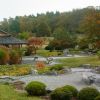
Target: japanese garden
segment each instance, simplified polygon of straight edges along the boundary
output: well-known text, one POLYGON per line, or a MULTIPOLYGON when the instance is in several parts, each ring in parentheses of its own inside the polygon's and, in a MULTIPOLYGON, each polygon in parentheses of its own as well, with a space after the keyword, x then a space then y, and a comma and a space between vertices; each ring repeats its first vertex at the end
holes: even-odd
POLYGON ((4 18, 0 23, 0 100, 100 100, 100 6, 94 7, 95 6, 90 6, 85 8, 79 9, 75 9, 71 11, 61 12, 58 11, 54 12, 48 12, 35 15, 31 15, 17 16, 8 18, 4 18))

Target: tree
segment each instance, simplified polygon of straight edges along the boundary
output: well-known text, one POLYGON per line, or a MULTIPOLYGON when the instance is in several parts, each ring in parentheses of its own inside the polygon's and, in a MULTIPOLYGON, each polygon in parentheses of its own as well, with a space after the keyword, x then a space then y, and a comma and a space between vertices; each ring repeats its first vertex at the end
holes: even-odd
POLYGON ((76 38, 73 34, 66 31, 66 28, 65 30, 62 26, 62 29, 61 27, 59 28, 58 28, 54 31, 53 36, 54 36, 54 40, 49 43, 51 44, 47 45, 51 48, 52 47, 54 49, 59 50, 63 50, 67 48, 71 48, 75 46, 76 42, 76 40, 75 42, 76 38))
POLYGON ((3 30, 8 32, 9 28, 9 26, 8 21, 5 17, 2 22, 0 24, 0 28, 3 30))
MULTIPOLYGON (((94 27, 92 23, 96 23, 99 25, 95 26, 95 27, 97 31, 95 32, 100 32, 99 29, 100 29, 99 27, 100 21, 99 17, 100 10, 96 9, 94 10, 93 14, 90 14, 91 11, 93 11, 93 8, 92 10, 89 8, 86 8, 82 9, 76 9, 70 12, 62 12, 64 13, 57 12, 53 13, 55 12, 48 12, 45 14, 41 13, 43 14, 37 14, 37 16, 32 15, 26 16, 27 15, 23 16, 17 16, 14 18, 5 19, 1 22, 0 23, 0 29, 2 29, 11 33, 16 33, 16 34, 13 35, 18 35, 17 33, 28 32, 33 34, 35 36, 40 36, 38 37, 45 36, 52 36, 54 32, 60 28, 61 30, 62 26, 67 34, 67 32, 77 34, 77 33, 79 34, 86 33, 87 35, 87 29, 86 29, 88 25, 91 25, 90 29, 92 29, 92 25, 94 27), (84 31, 80 31, 79 28, 81 20, 84 27, 85 25, 85 28, 82 28, 82 30, 85 29, 84 31), (88 17, 87 19, 86 16, 87 16, 90 15, 89 19, 88 17), (97 16, 94 12, 98 13, 97 16), (82 21, 83 18, 84 18, 84 21, 82 21), (95 17, 95 21, 94 19, 95 17), (85 18, 84 17, 85 15, 85 18)), ((95 37, 97 41, 98 37, 99 36, 95 37)), ((89 30, 89 27, 88 28, 89 30)))
POLYGON ((86 15, 81 24, 82 24, 81 27, 82 27, 82 31, 86 34, 90 44, 91 42, 94 46, 100 39, 100 11, 93 8, 91 9, 89 9, 88 13, 86 15))
POLYGON ((30 36, 30 33, 26 32, 22 32, 21 34, 20 32, 18 37, 21 39, 27 40, 30 36))
POLYGON ((26 32, 27 30, 28 25, 27 22, 27 16, 22 16, 24 17, 20 17, 20 32, 26 32))
POLYGON ((68 36, 66 29, 63 27, 59 27, 55 29, 53 35, 54 38, 58 40, 67 38, 67 34, 68 36))
POLYGON ((12 18, 9 18, 8 22, 9 24, 9 32, 12 33, 19 33, 20 32, 19 21, 19 17, 14 18, 16 19, 12 18))
POLYGON ((34 48, 34 52, 36 55, 36 50, 43 45, 44 42, 43 39, 42 39, 38 37, 32 37, 28 39, 28 45, 33 47, 34 48))
POLYGON ((38 26, 37 27, 37 32, 36 36, 42 37, 49 36, 50 36, 51 33, 50 28, 47 23, 43 22, 40 22, 38 26))
POLYGON ((77 43, 80 49, 85 49, 89 47, 89 40, 86 38, 87 37, 82 35, 81 38, 78 38, 77 43))

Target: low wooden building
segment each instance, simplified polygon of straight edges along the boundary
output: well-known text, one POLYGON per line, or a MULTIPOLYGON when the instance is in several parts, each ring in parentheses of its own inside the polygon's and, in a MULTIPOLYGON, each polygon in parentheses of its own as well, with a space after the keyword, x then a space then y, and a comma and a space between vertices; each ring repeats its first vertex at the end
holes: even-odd
POLYGON ((12 36, 10 36, 12 35, 2 30, 0 30, 0 45, 3 45, 9 47, 17 46, 20 47, 23 45, 27 44, 27 42, 23 40, 18 39, 12 36))

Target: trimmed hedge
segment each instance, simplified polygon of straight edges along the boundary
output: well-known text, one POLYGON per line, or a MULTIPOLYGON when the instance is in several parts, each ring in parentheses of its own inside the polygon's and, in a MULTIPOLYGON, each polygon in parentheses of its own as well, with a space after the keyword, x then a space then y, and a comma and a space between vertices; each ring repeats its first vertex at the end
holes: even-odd
POLYGON ((100 95, 96 97, 95 100, 100 100, 100 95))
POLYGON ((39 96, 47 94, 46 93, 46 85, 44 83, 36 81, 33 81, 29 83, 25 88, 25 89, 29 95, 39 96))
POLYGON ((78 95, 78 99, 81 100, 93 100, 99 95, 99 91, 96 89, 91 87, 88 87, 81 89, 78 95))
POLYGON ((72 94, 68 89, 64 88, 58 88, 56 89, 52 92, 50 96, 51 100, 71 100, 72 96, 72 94))
POLYGON ((62 88, 64 88, 68 89, 72 94, 73 97, 77 97, 78 93, 78 90, 73 86, 67 85, 62 88))
POLYGON ((54 70, 58 71, 64 69, 63 65, 61 64, 57 64, 55 65, 50 67, 50 70, 54 70))

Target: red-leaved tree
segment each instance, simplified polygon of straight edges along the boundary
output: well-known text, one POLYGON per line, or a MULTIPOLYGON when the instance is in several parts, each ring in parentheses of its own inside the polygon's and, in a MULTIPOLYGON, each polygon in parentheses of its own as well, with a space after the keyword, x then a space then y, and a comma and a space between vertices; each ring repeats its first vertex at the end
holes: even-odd
POLYGON ((32 37, 28 39, 28 45, 34 48, 34 52, 36 55, 36 50, 41 47, 43 46, 44 40, 42 38, 36 37, 32 37))

